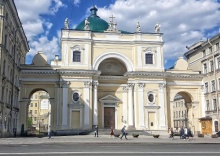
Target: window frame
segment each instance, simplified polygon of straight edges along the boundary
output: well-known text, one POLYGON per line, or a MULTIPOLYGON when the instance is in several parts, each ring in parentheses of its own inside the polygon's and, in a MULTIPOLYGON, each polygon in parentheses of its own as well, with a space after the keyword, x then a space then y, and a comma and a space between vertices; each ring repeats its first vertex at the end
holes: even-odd
POLYGON ((72 53, 72 62, 75 63, 80 63, 81 61, 81 51, 79 50, 74 50, 72 53), (74 55, 74 54, 78 54, 79 55, 74 55))

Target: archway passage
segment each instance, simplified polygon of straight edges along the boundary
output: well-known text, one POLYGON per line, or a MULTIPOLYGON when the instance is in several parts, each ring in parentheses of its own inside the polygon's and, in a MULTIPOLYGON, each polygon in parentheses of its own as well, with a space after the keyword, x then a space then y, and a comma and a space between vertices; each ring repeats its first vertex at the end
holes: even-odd
POLYGON ((190 118, 192 115, 192 111, 189 112, 190 107, 191 109, 192 103, 191 95, 186 92, 178 92, 175 96, 173 102, 174 100, 173 108, 173 112, 170 113, 173 113, 173 125, 176 131, 177 129, 177 132, 180 128, 185 127, 194 127, 194 124, 191 118, 190 118))
POLYGON ((28 108, 27 125, 29 135, 36 135, 44 133, 48 133, 47 132, 51 124, 51 107, 49 99, 49 94, 46 92, 42 90, 40 90, 35 92, 31 95, 29 106, 28 104, 28 108))
POLYGON ((101 75, 116 76, 123 76, 125 72, 127 72, 126 66, 119 60, 115 58, 110 58, 106 59, 102 62, 100 64, 98 68, 98 70, 102 71, 101 72, 101 75))

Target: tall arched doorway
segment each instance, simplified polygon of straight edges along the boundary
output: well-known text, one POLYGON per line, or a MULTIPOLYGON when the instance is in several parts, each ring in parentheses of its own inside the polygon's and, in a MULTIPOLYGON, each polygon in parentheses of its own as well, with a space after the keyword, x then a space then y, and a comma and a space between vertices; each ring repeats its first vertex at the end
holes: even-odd
POLYGON ((123 106, 124 104, 125 106, 127 101, 124 101, 120 98, 122 98, 122 86, 127 84, 127 78, 123 76, 127 71, 127 69, 123 61, 120 60, 116 58, 107 58, 100 63, 98 69, 101 73, 99 77, 98 98, 100 103, 99 104, 99 122, 101 125, 100 127, 108 129, 111 127, 116 128, 121 127, 123 123, 121 117, 125 120, 127 120, 125 115, 121 115, 119 116, 123 110, 123 106))
POLYGON ((28 106, 27 124, 28 135, 34 135, 43 134, 47 133, 47 132, 51 125, 51 110, 50 97, 48 93, 46 91, 42 90, 38 90, 38 91, 33 92, 30 98, 30 102, 28 106))
POLYGON ((195 127, 194 114, 192 107, 192 97, 188 92, 182 91, 176 94, 173 100, 173 104, 171 110, 172 110, 171 115, 172 113, 173 118, 170 119, 172 120, 171 122, 173 126, 176 131, 180 131, 178 130, 183 127, 192 128, 190 129, 194 132, 195 131, 195 127))

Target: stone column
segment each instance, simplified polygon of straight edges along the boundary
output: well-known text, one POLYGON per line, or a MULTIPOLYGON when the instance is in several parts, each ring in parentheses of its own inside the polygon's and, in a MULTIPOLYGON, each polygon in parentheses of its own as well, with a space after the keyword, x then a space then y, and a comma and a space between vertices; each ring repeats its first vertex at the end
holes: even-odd
MULTIPOLYGON (((17 133, 19 135, 24 135, 24 132, 28 128, 27 123, 29 113, 28 110, 28 106, 30 102, 30 99, 28 98, 23 99, 25 98, 21 99, 21 101, 19 101, 20 108, 19 109, 18 118, 17 133), (22 125, 24 125, 24 129, 22 130, 24 130, 22 133, 21 131, 22 125)), ((4 119, 5 118, 1 119, 4 120, 4 119)), ((4 115, 3 116, 4 118, 4 115)))
POLYGON ((62 110, 62 129, 64 129, 68 128, 67 122, 68 110, 68 92, 69 82, 63 82, 62 86, 63 88, 63 94, 62 105, 63 103, 62 110))
POLYGON ((84 93, 83 98, 85 102, 84 105, 84 127, 88 127, 89 125, 89 116, 90 116, 89 114, 90 110, 89 112, 90 106, 90 90, 91 82, 87 81, 85 82, 84 83, 84 87, 85 85, 83 93, 83 95, 84 93))
POLYGON ((139 83, 138 86, 138 96, 139 110, 139 128, 143 128, 145 127, 144 120, 144 90, 145 84, 143 83, 139 83))
POLYGON ((165 94, 164 90, 166 86, 166 84, 164 83, 160 83, 159 86, 159 97, 160 111, 160 126, 159 124, 160 129, 164 129, 165 131, 166 127, 166 122, 165 118, 166 120, 165 111, 165 94))
POLYGON ((93 82, 93 125, 98 125, 98 111, 97 96, 97 92, 98 82, 93 82))
POLYGON ((134 84, 130 84, 132 83, 128 84, 128 97, 129 95, 128 100, 128 128, 134 128, 134 112, 133 97, 133 92, 134 84))
POLYGON ((60 82, 58 82, 57 85, 57 90, 56 105, 56 128, 59 129, 60 127, 61 119, 60 121, 61 117, 61 110, 60 112, 61 108, 61 102, 59 94, 60 95, 61 95, 61 91, 60 82))
POLYGON ((56 117, 55 114, 57 108, 54 106, 56 106, 55 103, 55 99, 54 98, 50 98, 49 101, 49 109, 48 116, 49 114, 48 120, 48 124, 49 122, 48 126, 51 126, 52 129, 55 129, 56 127, 55 123, 56 125, 55 121, 57 120, 57 115, 56 117), (56 119, 54 119, 55 117, 56 119))
POLYGON ((122 122, 126 125, 127 125, 128 119, 127 115, 128 109, 128 104, 127 106, 128 102, 128 101, 127 97, 128 99, 127 95, 128 87, 126 86, 124 87, 123 88, 122 98, 123 104, 123 121, 122 122))

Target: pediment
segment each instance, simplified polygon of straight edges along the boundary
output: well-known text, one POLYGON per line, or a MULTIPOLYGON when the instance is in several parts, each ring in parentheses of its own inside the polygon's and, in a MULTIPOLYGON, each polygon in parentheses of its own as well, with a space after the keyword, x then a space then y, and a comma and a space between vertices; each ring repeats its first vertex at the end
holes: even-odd
POLYGON ((119 100, 117 97, 110 95, 108 95, 98 100, 101 102, 104 103, 116 103, 120 102, 120 98, 119 100))

